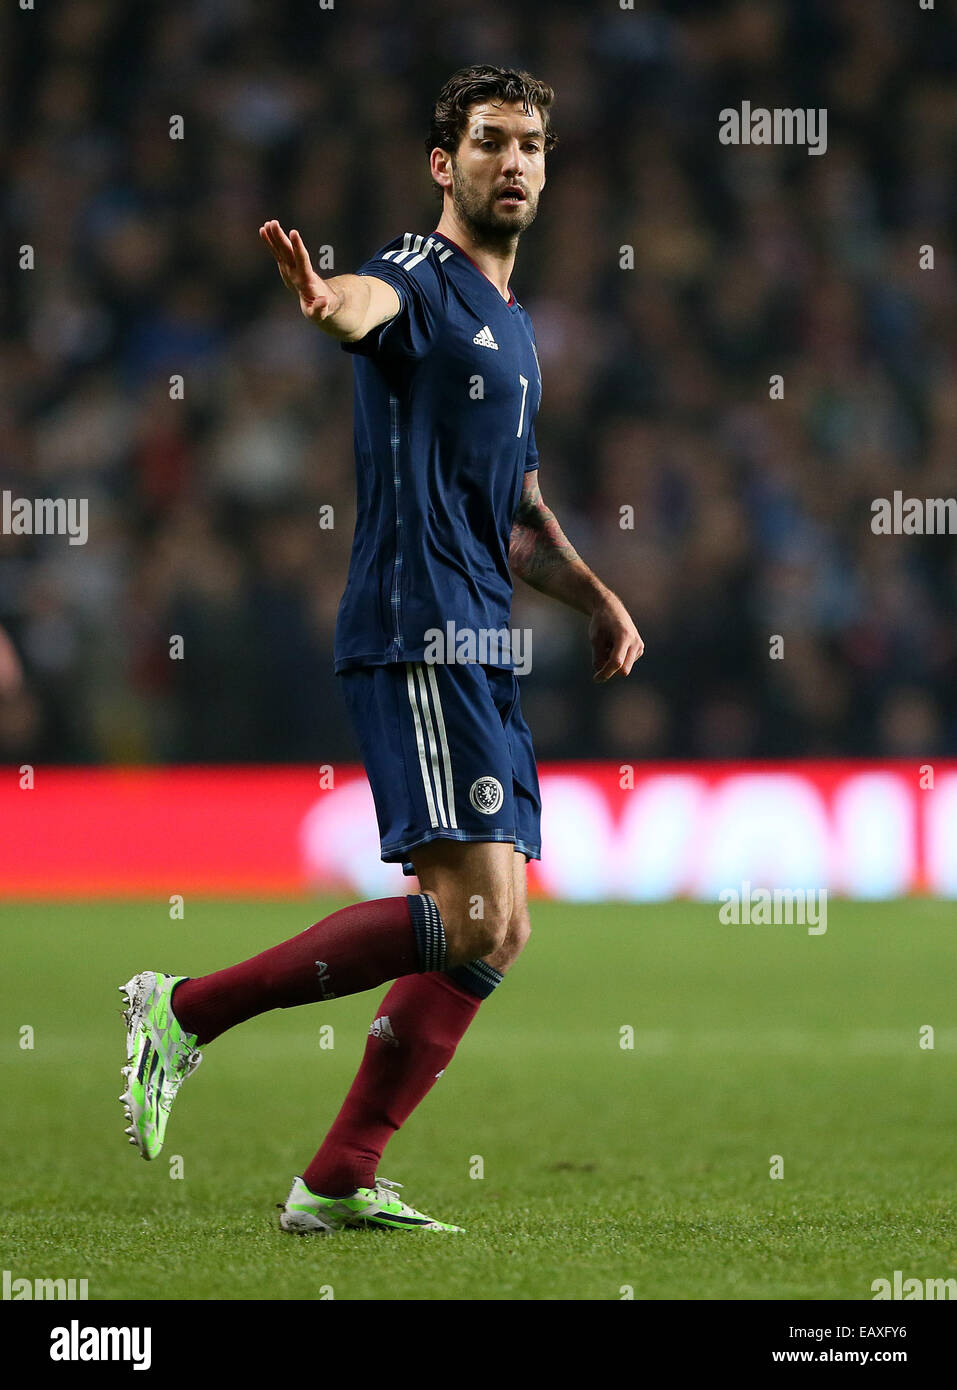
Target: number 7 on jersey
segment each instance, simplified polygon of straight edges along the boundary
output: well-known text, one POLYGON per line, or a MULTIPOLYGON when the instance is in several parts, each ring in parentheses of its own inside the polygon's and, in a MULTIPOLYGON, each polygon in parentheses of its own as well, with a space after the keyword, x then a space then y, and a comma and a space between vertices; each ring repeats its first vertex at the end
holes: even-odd
POLYGON ((527 393, 528 379, 519 373, 519 379, 522 386, 522 398, 520 415, 516 437, 521 437, 523 428, 525 406, 527 393))

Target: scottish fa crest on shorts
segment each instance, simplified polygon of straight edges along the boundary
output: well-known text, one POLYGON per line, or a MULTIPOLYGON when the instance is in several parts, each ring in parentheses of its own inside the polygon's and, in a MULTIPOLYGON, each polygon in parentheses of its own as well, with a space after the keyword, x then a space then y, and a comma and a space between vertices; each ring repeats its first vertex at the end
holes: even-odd
POLYGON ((491 776, 484 776, 475 780, 470 788, 469 797, 472 806, 482 814, 492 815, 499 811, 503 803, 504 795, 502 784, 495 778, 491 776))

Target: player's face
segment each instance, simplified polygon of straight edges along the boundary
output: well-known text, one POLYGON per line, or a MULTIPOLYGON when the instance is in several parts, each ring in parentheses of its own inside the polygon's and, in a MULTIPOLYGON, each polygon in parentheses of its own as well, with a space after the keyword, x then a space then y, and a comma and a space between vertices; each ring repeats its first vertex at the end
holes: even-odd
POLYGON ((468 128, 451 163, 453 203, 459 216, 480 240, 507 240, 523 232, 535 219, 540 193, 545 181, 544 133, 538 111, 525 112, 520 102, 504 103, 476 103, 470 110, 468 128))

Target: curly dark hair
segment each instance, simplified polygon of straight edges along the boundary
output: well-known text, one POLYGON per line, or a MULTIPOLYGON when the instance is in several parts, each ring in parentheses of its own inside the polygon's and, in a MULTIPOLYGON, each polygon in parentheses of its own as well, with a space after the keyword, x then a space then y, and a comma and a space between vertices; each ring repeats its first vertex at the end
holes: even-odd
MULTIPOLYGON (((490 100, 503 103, 520 102, 529 113, 536 107, 540 112, 546 154, 557 144, 558 138, 551 128, 549 108, 554 100, 553 88, 525 72, 488 65, 473 65, 458 70, 444 84, 432 109, 429 134, 425 143, 428 155, 437 147, 455 154, 467 127, 469 110, 473 104, 490 100)), ((437 185, 433 185, 441 196, 443 190, 437 185)))

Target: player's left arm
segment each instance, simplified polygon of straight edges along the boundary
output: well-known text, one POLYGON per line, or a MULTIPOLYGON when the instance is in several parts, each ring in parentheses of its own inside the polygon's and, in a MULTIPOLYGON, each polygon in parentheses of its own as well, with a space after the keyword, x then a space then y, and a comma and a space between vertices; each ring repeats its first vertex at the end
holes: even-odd
POLYGON ((523 490, 513 521, 510 543, 509 562, 512 573, 532 587, 589 616, 589 636, 593 651, 595 680, 603 682, 617 675, 628 675, 644 649, 643 641, 622 601, 603 584, 581 559, 564 534, 554 514, 542 499, 536 468, 525 473, 523 490))

